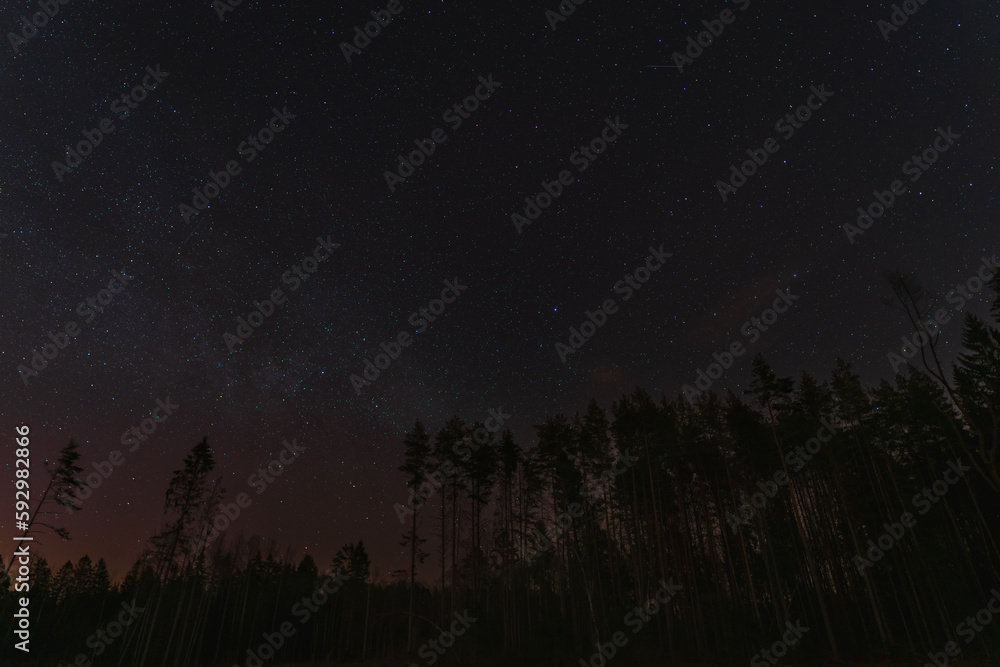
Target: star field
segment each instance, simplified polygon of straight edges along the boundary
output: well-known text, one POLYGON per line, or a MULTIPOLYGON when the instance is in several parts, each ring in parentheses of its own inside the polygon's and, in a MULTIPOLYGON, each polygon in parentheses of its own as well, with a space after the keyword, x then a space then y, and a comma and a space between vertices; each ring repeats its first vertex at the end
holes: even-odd
MULTIPOLYGON (((475 422, 502 405, 517 440, 525 448, 544 415, 582 411, 592 396, 605 407, 635 386, 674 397, 762 311, 780 288, 801 296, 712 389, 745 390, 753 354, 762 353, 780 374, 825 376, 841 356, 871 385, 892 375, 886 356, 910 330, 902 314, 885 306, 884 270, 914 270, 929 291, 943 296, 997 250, 997 10, 986 5, 930 0, 886 41, 876 24, 892 11, 879 3, 770 5, 764 2, 618 5, 585 2, 553 30, 545 16, 558 2, 476 7, 447 2, 403 2, 403 11, 347 63, 340 46, 383 5, 245 1, 220 21, 211 3, 150 2, 119 9, 73 2, 15 53, 0 49, 0 96, 6 129, 0 155, 0 433, 26 422, 34 432, 34 488, 46 480, 40 464, 74 438, 87 466, 121 447, 120 437, 167 397, 180 405, 72 517, 56 519, 74 539, 42 538, 50 562, 102 555, 120 577, 162 519, 163 492, 187 451, 206 435, 230 495, 294 437, 308 449, 230 530, 265 536, 326 561, 341 544, 363 537, 375 565, 389 571, 407 562, 392 504, 405 501, 402 436, 420 418, 434 432, 454 413, 475 422), (554 350, 649 252, 660 245, 674 256, 564 365, 554 350), (900 166, 949 126, 962 137, 852 245, 841 227, 900 175, 900 166), (282 275, 327 237, 340 246, 232 353, 222 339, 282 282, 282 275), (279 109, 296 116, 189 224, 178 211, 279 109), (69 321, 80 321, 76 305, 104 288, 115 270, 135 279, 26 385, 17 369, 69 321), (715 184, 772 136, 781 148, 723 203, 715 184), (107 116, 117 128, 59 182, 50 165, 107 116), (404 329, 414 341, 358 396, 349 379, 404 329), (383 174, 440 126, 449 137, 392 192, 383 174), (520 234, 510 218, 566 168, 574 181, 520 234), (456 277, 469 288, 420 334, 406 320, 456 277), (726 5, 737 18, 683 70, 668 66, 726 5), (570 166, 570 157, 617 117, 629 127, 581 173, 570 166), (501 85, 453 131, 441 116, 491 74, 501 85), (796 110, 821 83, 834 94, 786 141, 774 121, 796 110), (121 120, 109 106, 157 65, 170 74, 121 120)), ((943 331, 944 357, 954 360, 962 332, 957 321, 943 331)), ((16 29, 27 4, 0 13, 0 28, 16 29)), ((983 314, 986 301, 976 298, 967 311, 983 314)))

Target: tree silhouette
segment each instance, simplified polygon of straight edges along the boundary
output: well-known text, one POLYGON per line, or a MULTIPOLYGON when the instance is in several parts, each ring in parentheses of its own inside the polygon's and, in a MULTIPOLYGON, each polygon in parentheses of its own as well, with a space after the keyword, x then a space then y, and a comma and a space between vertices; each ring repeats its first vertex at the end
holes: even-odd
MULTIPOLYGON (((22 537, 27 536, 34 532, 40 532, 37 528, 47 528, 64 540, 70 540, 70 534, 67 528, 54 526, 41 518, 59 513, 47 508, 52 505, 57 505, 72 511, 74 501, 70 494, 71 489, 84 485, 76 476, 84 469, 77 465, 80 457, 76 443, 72 439, 61 451, 54 468, 50 468, 49 462, 45 460, 45 468, 51 477, 29 520, 27 528, 23 530, 22 537)), ((7 567, 8 573, 15 560, 12 556, 7 567)))

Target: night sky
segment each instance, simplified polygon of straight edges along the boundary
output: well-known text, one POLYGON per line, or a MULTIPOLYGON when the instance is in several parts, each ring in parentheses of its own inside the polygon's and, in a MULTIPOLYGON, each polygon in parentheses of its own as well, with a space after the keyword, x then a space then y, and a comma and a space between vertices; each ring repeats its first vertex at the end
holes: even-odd
MULTIPOLYGON (((636 387, 673 398, 735 340, 747 350, 712 388, 746 390, 752 356, 761 352, 781 375, 826 377, 840 355, 871 385, 894 374, 886 356, 910 330, 902 314, 884 305, 884 270, 913 270, 940 302, 997 251, 998 10, 987 3, 928 1, 885 40, 877 22, 891 20, 892 3, 585 3, 551 27, 557 0, 469 8, 460 3, 401 0, 402 10, 348 63, 341 46, 385 4, 243 1, 220 19, 211 1, 110 4, 73 0, 15 52, 7 38, 0 56, 0 430, 6 443, 4 507, 13 502, 13 428, 27 422, 33 431, 33 490, 48 482, 40 463, 75 438, 87 469, 119 450, 125 460, 75 514, 55 520, 73 533, 70 543, 49 535, 34 547, 55 567, 88 553, 122 576, 160 523, 169 475, 206 435, 231 499, 293 439, 305 449, 228 530, 265 536, 326 566, 339 546, 362 538, 381 573, 409 564, 393 504, 406 502, 402 438, 419 418, 433 435, 452 414, 478 422, 501 410, 522 448, 534 443, 534 426, 549 414, 583 412, 592 396, 604 407, 636 387), (852 244, 843 227, 898 178, 908 190, 852 244), (555 347, 609 298, 618 310, 563 364, 555 347), (724 202, 716 183, 773 137, 779 148, 724 202), (51 165, 107 118, 116 128, 60 180, 51 165), (384 174, 440 127, 447 139, 392 190, 384 174), (179 207, 232 161, 239 171, 206 209, 186 220, 179 207), (411 343, 358 394, 350 381, 403 331, 411 343), (17 370, 72 321, 81 331, 35 376, 17 370), (571 173, 559 196, 519 231, 512 217, 565 170, 571 173), (728 8, 732 21, 699 56, 677 68, 674 56, 728 8), (773 304, 778 289, 799 297, 754 343, 740 328, 773 304), (240 344, 224 338, 277 288, 285 300, 240 344), (959 136, 914 183, 903 169, 948 128, 959 136), (178 407, 130 452, 120 438, 167 399, 178 407), (812 99, 813 87, 833 93, 791 135, 774 124, 812 99), (161 81, 122 118, 111 106, 159 67, 161 81), (659 248, 669 256, 627 300, 621 284, 659 248), (466 286, 433 322, 418 313, 440 297, 446 281, 466 286), (617 122, 619 136, 591 160, 578 152, 617 122), (96 312, 86 310, 118 273, 129 283, 96 312), (269 122, 282 129, 261 150, 245 148, 269 122), (470 96, 479 106, 463 118, 451 109, 470 96)), ((38 5, 18 0, 0 11, 0 32, 17 31, 38 5)), ((954 359, 962 336, 957 318, 941 329, 946 360, 954 359)), ((984 314, 988 295, 980 291, 960 312, 984 314)))

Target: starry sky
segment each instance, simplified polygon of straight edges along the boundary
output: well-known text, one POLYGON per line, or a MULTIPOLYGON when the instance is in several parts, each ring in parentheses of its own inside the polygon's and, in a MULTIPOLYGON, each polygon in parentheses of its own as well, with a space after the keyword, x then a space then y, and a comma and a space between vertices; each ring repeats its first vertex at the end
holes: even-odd
MULTIPOLYGON (((557 1, 475 6, 431 0, 401 1, 402 10, 348 62, 342 46, 386 4, 243 1, 220 19, 212 2, 147 2, 118 6, 75 0, 18 47, 0 46, 0 391, 0 433, 11 448, 17 424, 32 427, 33 489, 48 481, 39 464, 75 438, 86 468, 120 450, 125 459, 77 513, 55 520, 74 535, 69 543, 48 535, 37 548, 56 566, 89 552, 121 577, 160 521, 169 476, 199 439, 208 436, 230 499, 292 439, 307 448, 228 530, 267 537, 324 565, 342 544, 363 538, 376 568, 385 572, 408 564, 393 506, 406 500, 401 439, 419 418, 434 432, 453 414, 475 422, 502 408, 520 445, 534 444, 534 425, 549 414, 582 412, 592 396, 605 407, 635 387, 673 397, 734 340, 748 348, 712 389, 746 389, 752 355, 762 352, 780 374, 826 376, 840 355, 871 385, 893 374, 886 357, 910 329, 901 314, 885 305, 884 270, 914 270, 930 293, 943 296, 975 274, 983 256, 997 253, 998 11, 986 3, 928 1, 885 40, 877 22, 891 20, 892 3, 588 2, 556 20, 557 1), (897 178, 909 189, 853 244, 842 228, 897 178), (186 221, 179 206, 233 159, 242 169, 207 207, 186 221), (609 297, 618 310, 563 364, 555 348, 609 297), (358 394, 349 379, 402 331, 413 342, 358 394), (439 127, 447 136, 411 175, 390 190, 384 174, 439 127), (724 202, 716 184, 772 137, 780 147, 724 202), (901 168, 949 126, 961 137, 913 184, 901 168), (79 166, 58 178, 52 165, 106 117, 115 125, 79 166), (565 169, 571 178, 555 201, 519 231, 511 217, 565 169), (779 289, 800 298, 752 345, 740 327, 772 304, 779 289), (26 383, 18 369, 71 321, 79 334, 26 383), (242 344, 226 345, 242 318, 279 287, 286 298, 242 344), (627 302, 614 288, 660 247, 671 256, 627 302), (166 399, 179 406, 132 452, 119 440, 166 399), (833 93, 787 140, 774 124, 808 101, 813 85, 833 93), (250 162, 238 147, 272 120, 274 109, 295 116, 250 162), (319 237, 337 246, 295 290, 281 278, 313 253, 319 237), (122 119, 111 106, 158 66, 166 76, 122 119), (439 297, 446 279, 468 287, 424 328, 409 317, 439 297), (687 63, 673 57, 728 8, 734 19, 687 63), (456 127, 444 114, 475 92, 481 77, 495 82, 493 91, 456 127), (76 307, 105 289, 117 270, 133 280, 89 318, 76 307), (609 125, 619 118, 620 136, 579 172, 580 151, 609 125)), ((0 11, 1 32, 21 30, 21 16, 39 7, 19 0, 0 11)), ((954 358, 962 333, 957 320, 942 329, 945 358, 954 358)), ((4 456, 4 506, 13 494, 13 453, 4 456)), ((979 294, 963 311, 983 314, 988 302, 979 294)))

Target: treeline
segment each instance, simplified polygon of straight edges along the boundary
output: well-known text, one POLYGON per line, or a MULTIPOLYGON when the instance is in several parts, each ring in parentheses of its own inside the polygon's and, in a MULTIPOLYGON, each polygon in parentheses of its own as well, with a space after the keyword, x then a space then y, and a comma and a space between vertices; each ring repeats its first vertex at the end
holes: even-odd
MULTIPOLYGON (((649 659, 745 660, 781 638, 789 624, 804 623, 811 631, 798 645, 795 660, 876 657, 915 659, 956 637, 956 625, 985 606, 1000 578, 996 533, 1000 525, 995 459, 988 461, 975 427, 964 421, 927 375, 914 372, 866 392, 848 364, 838 361, 830 379, 822 383, 804 374, 794 386, 759 358, 754 361, 753 407, 734 395, 706 397, 693 406, 682 399, 657 401, 639 390, 615 403, 609 416, 593 402, 581 417, 552 416, 538 426, 538 444, 525 453, 505 434, 464 461, 458 459, 437 494, 410 514, 406 537, 414 564, 431 552, 440 564, 441 617, 464 607, 484 610, 492 638, 519 661, 566 665, 566 657, 587 657, 617 631, 626 631, 630 612, 649 601, 664 580, 682 586, 665 613, 656 614, 628 649, 649 659)), ((419 422, 408 437, 407 473, 417 489, 451 457, 463 424, 453 419, 437 433, 432 446, 419 422)), ((990 443, 996 443, 996 423, 980 422, 990 443)), ((997 627, 975 639, 997 638, 997 627)), ((995 374, 991 397, 1000 390, 995 374)))
MULTIPOLYGON (((17 660, 6 664, 70 665, 81 654, 94 664, 159 665, 195 665, 281 663, 295 661, 361 661, 367 652, 394 650, 394 640, 405 632, 405 619, 396 612, 406 604, 407 592, 403 584, 375 587, 367 584, 369 563, 363 543, 344 545, 331 564, 320 571, 311 555, 294 562, 288 553, 276 555, 275 544, 237 538, 205 559, 169 576, 157 576, 156 559, 148 554, 136 562, 121 582, 110 583, 103 559, 95 566, 88 556, 65 564, 54 574, 43 556, 33 559, 31 598, 32 641, 30 654, 12 651, 8 641, 3 653, 17 660), (268 636, 278 645, 277 660, 266 659, 268 636), (281 639, 281 626, 288 623, 295 631, 286 639, 281 639)), ((13 613, 12 593, 3 600, 5 635, 10 638, 8 609, 13 613)))
MULTIPOLYGON (((86 638, 134 598, 145 610, 128 634, 109 648, 107 656, 128 665, 245 664, 250 650, 265 662, 387 660, 428 664, 437 650, 428 649, 457 614, 476 619, 442 655, 441 664, 580 665, 621 632, 615 659, 624 664, 662 664, 666 661, 745 663, 796 628, 787 662, 884 658, 920 661, 955 640, 964 657, 1000 648, 1000 621, 968 626, 1000 584, 1000 474, 996 460, 1000 414, 1000 308, 994 300, 990 323, 968 314, 963 327, 963 352, 950 370, 939 360, 936 334, 912 356, 921 366, 867 389, 844 360, 837 360, 828 379, 780 377, 763 357, 754 358, 747 396, 706 394, 691 404, 681 396, 653 398, 638 388, 605 410, 593 400, 580 415, 551 415, 536 426, 537 444, 524 449, 509 432, 453 417, 432 433, 418 420, 403 440, 403 472, 413 493, 407 506, 397 507, 409 556, 408 581, 372 583, 363 544, 346 545, 321 573, 310 557, 298 561, 252 542, 222 538, 208 546, 193 537, 217 514, 221 495, 208 442, 198 443, 170 482, 165 509, 167 520, 121 584, 108 583, 106 567, 84 559, 53 574, 36 562, 32 612, 40 632, 57 639, 40 648, 45 656, 68 662, 86 649, 86 638), (269 657, 259 646, 287 621, 294 630, 269 657), (293 610, 308 597, 316 608, 304 622, 293 610), (423 583, 416 574, 424 562, 434 575, 423 583), (332 593, 316 594, 340 572, 332 593), (670 602, 655 601, 666 590, 670 602)), ((893 283, 899 302, 918 326, 928 312, 913 281, 898 275, 893 283)))

